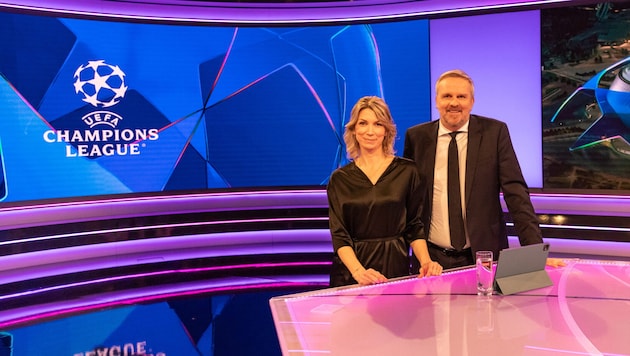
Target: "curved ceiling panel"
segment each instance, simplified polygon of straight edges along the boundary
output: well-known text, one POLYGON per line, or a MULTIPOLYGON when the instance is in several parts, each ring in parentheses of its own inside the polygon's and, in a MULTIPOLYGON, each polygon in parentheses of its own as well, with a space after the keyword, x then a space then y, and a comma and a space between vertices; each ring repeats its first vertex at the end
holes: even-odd
POLYGON ((346 23, 361 21, 371 21, 440 16, 460 15, 464 13, 504 10, 515 8, 532 7, 556 3, 570 3, 570 0, 525 1, 521 0, 420 0, 374 0, 303 2, 279 3, 243 2, 223 2, 184 0, 149 0, 145 1, 133 0, 122 1, 102 0, 17 0, 0 3, 0 8, 21 12, 48 13, 58 16, 81 17, 114 18, 135 21, 152 21, 176 23, 180 22, 206 24, 237 24, 241 25, 254 24, 281 24, 286 25, 307 23, 311 24, 346 23))

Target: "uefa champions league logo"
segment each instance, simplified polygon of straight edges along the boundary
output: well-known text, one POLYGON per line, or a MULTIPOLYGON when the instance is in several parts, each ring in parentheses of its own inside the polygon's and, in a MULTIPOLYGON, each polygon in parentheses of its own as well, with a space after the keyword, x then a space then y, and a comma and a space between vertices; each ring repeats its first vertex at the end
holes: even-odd
POLYGON ((119 103, 126 93, 128 88, 125 82, 125 73, 116 65, 111 65, 102 60, 93 60, 84 65, 80 65, 74 73, 74 88, 76 93, 81 95, 84 102, 88 103, 96 109, 86 113, 80 119, 89 129, 81 129, 72 123, 69 127, 62 127, 46 130, 43 134, 43 140, 48 143, 66 143, 65 150, 65 157, 80 157, 93 158, 119 156, 131 156, 140 155, 142 148, 146 147, 148 141, 155 141, 159 139, 159 128, 137 128, 129 126, 118 128, 123 119, 119 113, 105 110, 119 103))
POLYGON ((83 96, 83 101, 88 103, 95 107, 107 108, 117 104, 124 96, 128 88, 124 83, 125 73, 117 66, 108 64, 103 60, 98 60, 94 61, 88 61, 88 65, 82 65, 74 72, 74 84, 75 92, 83 96))

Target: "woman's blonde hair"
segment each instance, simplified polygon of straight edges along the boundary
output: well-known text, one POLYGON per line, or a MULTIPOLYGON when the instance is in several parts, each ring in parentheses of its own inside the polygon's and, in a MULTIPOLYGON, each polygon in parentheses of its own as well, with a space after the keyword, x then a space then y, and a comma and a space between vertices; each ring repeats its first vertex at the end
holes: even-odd
POLYGON ((345 125, 344 138, 346 149, 346 154, 349 159, 354 160, 361 154, 359 145, 355 135, 355 131, 360 112, 365 109, 371 109, 374 113, 377 119, 382 123, 385 128, 386 133, 383 142, 383 150, 385 154, 391 155, 395 154, 394 143, 397 134, 397 130, 388 106, 381 97, 373 96, 366 96, 359 99, 352 109, 350 116, 350 121, 345 125))

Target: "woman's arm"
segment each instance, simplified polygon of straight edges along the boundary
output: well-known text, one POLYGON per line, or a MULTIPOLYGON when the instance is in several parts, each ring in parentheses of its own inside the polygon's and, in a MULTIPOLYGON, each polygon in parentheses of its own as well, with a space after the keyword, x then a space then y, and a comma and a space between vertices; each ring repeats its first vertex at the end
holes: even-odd
POLYGON ((351 273, 353 278, 361 285, 366 285, 384 282, 388 279, 378 271, 371 268, 367 269, 364 268, 357 258, 353 249, 349 246, 343 246, 337 250, 338 256, 351 273))

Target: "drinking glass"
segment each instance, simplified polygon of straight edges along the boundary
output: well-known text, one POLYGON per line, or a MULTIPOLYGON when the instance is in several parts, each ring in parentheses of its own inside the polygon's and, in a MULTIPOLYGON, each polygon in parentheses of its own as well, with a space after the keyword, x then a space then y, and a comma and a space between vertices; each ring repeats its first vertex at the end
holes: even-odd
POLYGON ((493 269, 493 255, 492 251, 476 251, 476 265, 477 293, 478 295, 487 296, 492 295, 493 291, 493 280, 494 276, 493 269))

